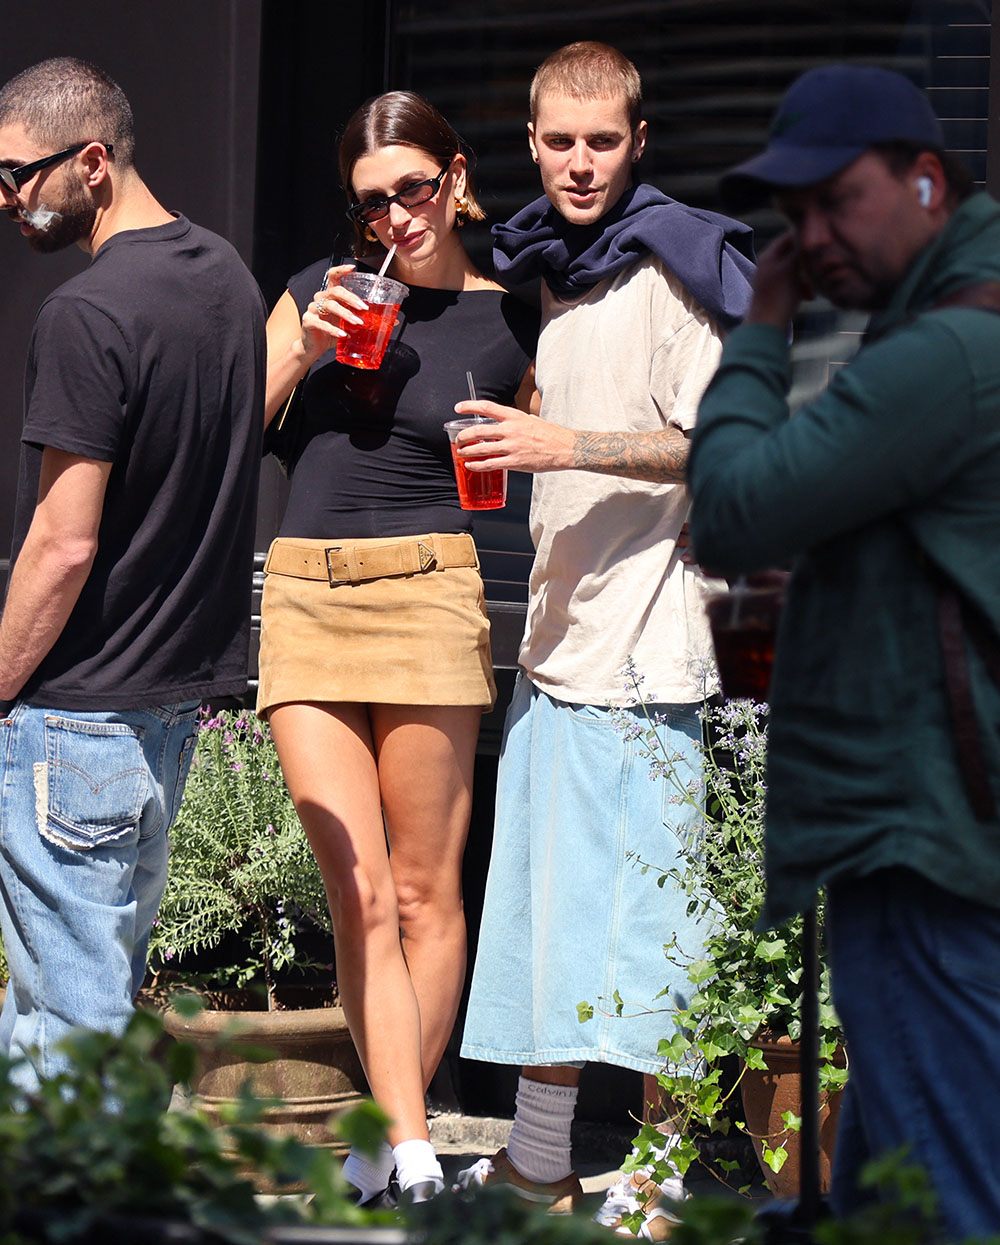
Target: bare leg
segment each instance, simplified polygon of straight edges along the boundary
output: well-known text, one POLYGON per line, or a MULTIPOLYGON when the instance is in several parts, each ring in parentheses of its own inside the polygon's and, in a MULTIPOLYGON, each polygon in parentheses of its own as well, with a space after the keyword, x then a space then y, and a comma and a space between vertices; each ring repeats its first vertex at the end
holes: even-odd
POLYGON ((525 1078, 546 1084, 570 1087, 578 1086, 582 1069, 569 1066, 558 1065, 554 1066, 526 1066, 522 1068, 522 1074, 525 1078))
POLYGON ((400 945, 397 904, 384 833, 377 770, 367 708, 356 704, 284 704, 271 710, 269 719, 286 781, 324 879, 335 930, 338 982, 347 1019, 374 1097, 390 1117, 389 1143, 428 1138, 423 1091, 420 1020, 417 1001, 400 945))
POLYGON ((466 930, 461 888, 461 870, 471 811, 473 770, 481 713, 479 707, 400 706, 376 705, 370 707, 382 800, 390 849, 390 863, 397 899, 403 950, 419 1009, 421 1026, 423 1089, 427 1087, 436 1070, 454 1026, 465 976, 466 958, 466 930))

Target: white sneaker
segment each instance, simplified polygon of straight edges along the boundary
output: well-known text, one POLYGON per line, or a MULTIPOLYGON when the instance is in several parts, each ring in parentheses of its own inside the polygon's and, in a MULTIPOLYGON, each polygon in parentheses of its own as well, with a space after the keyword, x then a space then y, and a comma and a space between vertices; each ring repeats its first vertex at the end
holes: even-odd
POLYGON ((596 1222, 620 1235, 629 1236, 637 1235, 639 1240, 665 1241, 678 1221, 670 1210, 670 1204, 683 1201, 686 1196, 682 1177, 676 1172, 658 1183, 652 1178, 650 1167, 631 1173, 622 1173, 616 1182, 608 1188, 604 1202, 594 1216, 596 1222), (637 1233, 622 1220, 637 1213, 645 1217, 637 1233))
POLYGON ((458 1192, 469 1189, 482 1187, 494 1170, 492 1160, 486 1156, 478 1160, 468 1168, 460 1170, 453 1185, 453 1192, 458 1192))

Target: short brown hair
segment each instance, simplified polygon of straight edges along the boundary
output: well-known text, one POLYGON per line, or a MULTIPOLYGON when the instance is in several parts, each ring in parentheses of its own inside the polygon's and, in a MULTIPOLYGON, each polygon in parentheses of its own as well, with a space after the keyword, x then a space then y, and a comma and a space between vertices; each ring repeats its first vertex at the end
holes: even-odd
POLYGON ((634 64, 618 50, 606 44, 588 41, 566 45, 547 57, 535 72, 530 89, 530 107, 532 122, 536 119, 541 95, 548 93, 565 95, 577 100, 605 99, 623 96, 626 102, 630 128, 634 134, 642 118, 642 89, 640 76, 634 64))
POLYGON ((961 203, 975 191, 974 175, 957 154, 942 149, 924 146, 904 140, 875 144, 870 150, 882 158, 893 175, 898 178, 903 177, 911 168, 923 151, 930 151, 941 164, 949 196, 957 203, 961 203))
MULTIPOLYGON (((353 169, 359 159, 373 154, 384 147, 397 145, 423 150, 446 168, 457 153, 466 156, 468 163, 466 183, 467 217, 480 222, 486 215, 477 198, 473 179, 471 153, 453 128, 436 108, 420 95, 409 91, 393 91, 369 99, 354 113, 345 126, 338 148, 339 171, 349 204, 355 202, 352 190, 353 169)), ((354 223, 355 253, 361 257, 371 250, 363 225, 354 223)))
POLYGON ((20 123, 32 140, 57 151, 83 141, 96 141, 113 145, 115 163, 124 168, 132 166, 134 150, 133 116, 128 100, 119 86, 98 67, 73 57, 60 57, 43 61, 21 72, 0 89, 0 124, 20 123))

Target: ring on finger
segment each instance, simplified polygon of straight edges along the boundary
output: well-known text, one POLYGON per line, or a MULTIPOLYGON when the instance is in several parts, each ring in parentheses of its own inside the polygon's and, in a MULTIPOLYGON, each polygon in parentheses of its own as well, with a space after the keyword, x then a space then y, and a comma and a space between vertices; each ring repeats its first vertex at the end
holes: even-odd
POLYGON ((326 300, 325 298, 320 298, 315 302, 316 314, 321 316, 326 300))

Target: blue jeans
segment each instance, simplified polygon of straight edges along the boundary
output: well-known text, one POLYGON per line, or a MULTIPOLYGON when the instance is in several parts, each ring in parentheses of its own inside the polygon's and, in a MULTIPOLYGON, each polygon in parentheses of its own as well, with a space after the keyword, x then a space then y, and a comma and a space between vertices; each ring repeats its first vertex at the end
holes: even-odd
POLYGON ((63 1065, 53 1046, 74 1026, 120 1034, 132 1014, 134 996, 142 982, 149 935, 167 878, 167 829, 177 813, 194 745, 198 704, 135 710, 88 712, 49 710, 19 703, 0 725, 0 925, 11 978, 0 1022, 0 1049, 16 1058, 35 1047, 39 1073, 52 1076, 63 1065))
POLYGON ((827 936, 835 1003, 844 1026, 850 1061, 850 1077, 839 1123, 831 1199, 837 1216, 847 1215, 867 1198, 857 1183, 861 1168, 870 1157, 906 1145, 912 1160, 923 1167, 936 1194, 949 1241, 1000 1233, 1000 1166, 995 1162, 1000 1123, 1000 909, 978 905, 944 890, 909 869, 895 868, 833 884, 828 893, 827 936))

